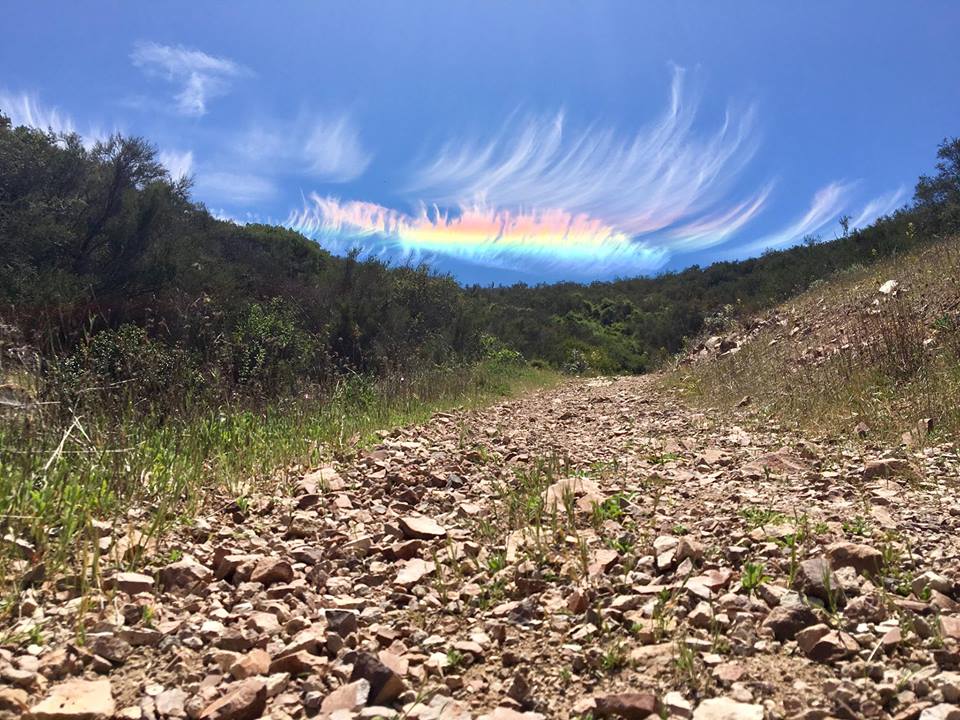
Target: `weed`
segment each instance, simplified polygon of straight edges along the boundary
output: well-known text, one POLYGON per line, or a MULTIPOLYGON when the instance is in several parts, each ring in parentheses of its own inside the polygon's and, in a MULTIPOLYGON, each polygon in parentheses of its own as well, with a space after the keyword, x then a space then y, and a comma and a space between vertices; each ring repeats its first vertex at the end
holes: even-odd
POLYGON ((740 512, 749 529, 764 528, 769 525, 777 524, 784 520, 784 516, 781 512, 767 508, 761 508, 753 506, 740 510, 740 512))
POLYGON ((599 661, 600 669, 607 674, 613 674, 618 672, 626 667, 628 663, 628 654, 623 643, 617 642, 607 647, 602 654, 599 661))
POLYGON ((752 594, 769 578, 765 573, 765 569, 763 563, 756 563, 748 562, 744 564, 741 579, 741 586, 746 590, 748 594, 752 594))
POLYGON ((864 537, 870 535, 869 524, 866 518, 860 515, 858 515, 850 520, 843 522, 841 527, 846 534, 856 536, 864 537))

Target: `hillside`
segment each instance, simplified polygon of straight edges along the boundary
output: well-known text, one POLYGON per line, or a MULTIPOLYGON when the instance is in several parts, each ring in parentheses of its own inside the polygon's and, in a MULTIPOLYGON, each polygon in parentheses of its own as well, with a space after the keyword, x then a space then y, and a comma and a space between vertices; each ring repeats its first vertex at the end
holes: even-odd
POLYGON ((856 433, 871 440, 922 444, 935 439, 956 440, 960 435, 960 370, 960 240, 954 238, 866 268, 857 266, 830 282, 820 283, 791 301, 745 321, 727 325, 720 334, 706 339, 680 365, 675 381, 692 399, 729 409, 738 406, 756 416, 809 432, 839 436, 856 433))
POLYGON ((670 275, 582 285, 467 289, 423 269, 332 256, 289 229, 218 221, 190 198, 189 182, 173 182, 146 141, 116 137, 87 150, 79 140, 0 123, 0 523, 0 679, 0 715, 48 720, 300 720, 304 718, 716 718, 944 718, 960 699, 960 507, 957 503, 960 388, 960 140, 943 143, 935 176, 919 178, 913 205, 838 239, 670 275))

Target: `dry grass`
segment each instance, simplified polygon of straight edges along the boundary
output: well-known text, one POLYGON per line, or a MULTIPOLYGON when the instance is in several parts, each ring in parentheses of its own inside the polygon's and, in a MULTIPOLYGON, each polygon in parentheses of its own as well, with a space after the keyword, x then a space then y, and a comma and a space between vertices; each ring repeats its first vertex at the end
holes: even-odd
MULTIPOLYGON (((729 408, 750 397, 749 408, 761 418, 816 434, 849 435, 861 422, 870 428, 869 438, 898 439, 907 431, 919 438, 918 422, 932 419, 933 437, 960 438, 960 239, 954 238, 908 256, 892 259, 867 268, 857 267, 815 287, 759 320, 761 326, 735 353, 678 367, 668 380, 696 402, 729 408), (900 290, 888 296, 877 291, 887 280, 897 280, 900 290)), ((745 328, 733 328, 733 334, 745 334, 745 328)))

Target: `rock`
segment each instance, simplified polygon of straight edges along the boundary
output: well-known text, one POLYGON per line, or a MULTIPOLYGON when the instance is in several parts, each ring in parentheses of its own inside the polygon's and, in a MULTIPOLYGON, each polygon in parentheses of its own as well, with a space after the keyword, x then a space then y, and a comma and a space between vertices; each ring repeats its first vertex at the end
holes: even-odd
POLYGON ((945 638, 950 638, 956 640, 960 640, 960 617, 941 615, 940 618, 940 627, 941 635, 945 638))
POLYGON ((810 608, 803 604, 795 604, 791 605, 781 605, 774 608, 763 622, 763 626, 771 630, 778 641, 793 640, 798 632, 817 623, 817 617, 810 608))
POLYGON ((115 712, 115 704, 112 694, 112 688, 109 680, 70 680, 54 687, 47 698, 30 709, 29 716, 30 720, 110 720, 115 712))
POLYGON ((944 703, 925 708, 919 715, 919 720, 960 720, 960 708, 956 705, 944 703))
POLYGON ((28 695, 26 691, 18 688, 2 688, 0 691, 0 716, 5 713, 17 717, 23 717, 28 709, 28 695))
POLYGON ((154 700, 157 713, 162 716, 173 718, 180 718, 186 716, 185 704, 188 696, 181 688, 172 688, 161 692, 154 700))
POLYGON ((830 545, 826 548, 826 554, 831 566, 835 570, 844 567, 851 567, 859 573, 874 577, 880 573, 883 563, 883 554, 878 550, 868 545, 845 542, 838 542, 830 545))
POLYGON ((258 675, 265 675, 269 672, 271 665, 271 657, 267 652, 259 648, 255 648, 237 660, 229 669, 230 674, 236 679, 239 680, 258 675))
POLYGON ((351 610, 343 610, 327 609, 324 613, 328 629, 333 632, 342 637, 346 637, 352 633, 356 633, 359 627, 356 612, 351 610))
POLYGON ((679 562, 689 559, 696 564, 700 562, 704 556, 705 549, 703 545, 695 540, 685 537, 681 537, 676 548, 676 560, 679 562))
POLYGON ((357 655, 349 681, 366 680, 370 685, 369 698, 368 702, 375 704, 384 704, 392 702, 404 691, 405 687, 403 680, 393 670, 383 663, 375 656, 369 653, 362 652, 357 655))
POLYGON ((117 574, 114 580, 114 586, 122 592, 132 595, 143 592, 152 593, 154 589, 154 579, 150 576, 143 574, 132 572, 122 572, 117 574))
POLYGON ((679 691, 669 691, 663 698, 662 705, 666 710, 669 715, 684 718, 690 718, 692 715, 692 705, 679 691))
POLYGON ((250 578, 251 582, 258 582, 266 586, 278 583, 289 583, 294 577, 291 565, 286 561, 274 558, 265 558, 257 563, 252 572, 250 578))
POLYGON ((100 635, 93 637, 90 643, 90 647, 91 651, 115 664, 123 664, 132 651, 131 645, 116 635, 110 634, 108 635, 100 635))
POLYGON ((954 583, 944 576, 929 570, 927 570, 914 578, 911 584, 912 591, 918 598, 925 590, 935 591, 949 596, 953 591, 954 583))
POLYGON ((764 720, 764 711, 762 705, 743 703, 723 696, 702 701, 693 712, 693 720, 764 720))
POLYGON ((817 662, 830 663, 845 659, 856 653, 859 649, 859 645, 853 637, 841 631, 836 631, 823 624, 818 624, 797 633, 796 640, 801 649, 808 657, 817 662))
POLYGON ((877 478, 889 478, 904 477, 910 479, 914 479, 919 477, 919 472, 913 467, 909 461, 898 458, 886 458, 866 462, 864 468, 862 475, 865 480, 877 478))
POLYGON ((800 563, 794 581, 794 588, 803 593, 822 600, 829 606, 843 607, 845 599, 840 580, 833 571, 828 561, 824 558, 819 557, 806 560, 800 563))
POLYGON ((660 707, 656 697, 652 693, 634 692, 602 696, 595 698, 596 715, 600 717, 616 717, 628 720, 643 720, 658 712, 660 707))
POLYGON ((352 712, 360 709, 366 704, 370 693, 370 683, 363 678, 343 685, 328 694, 320 704, 320 715, 331 714, 339 710, 352 712))
POLYGON ((269 674, 286 673, 292 676, 297 676, 314 672, 328 664, 326 659, 302 650, 291 653, 275 658, 270 664, 268 670, 269 674))
POLYGON ((400 567, 395 581, 396 585, 403 587, 408 589, 418 584, 422 580, 432 574, 435 570, 435 563, 418 558, 414 558, 404 562, 400 567))
POLYGON ((408 516, 399 518, 399 526, 405 537, 411 539, 429 540, 446 537, 447 533, 445 529, 430 518, 419 516, 408 516))
POLYGON ((212 572, 203 565, 191 558, 184 558, 176 562, 167 565, 160 570, 158 576, 161 588, 170 592, 174 591, 193 592, 207 583, 212 576, 212 572))
POLYGON ((267 696, 266 683, 260 678, 249 678, 237 682, 228 687, 227 692, 220 698, 206 706, 199 714, 198 720, 254 720, 262 715, 266 706, 267 696))

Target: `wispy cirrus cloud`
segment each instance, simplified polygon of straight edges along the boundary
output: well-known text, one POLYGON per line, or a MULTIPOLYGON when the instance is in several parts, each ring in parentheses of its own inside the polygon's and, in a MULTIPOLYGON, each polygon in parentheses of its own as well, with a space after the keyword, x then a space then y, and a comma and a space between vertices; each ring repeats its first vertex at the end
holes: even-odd
POLYGON ((178 180, 182 178, 190 176, 193 170, 194 160, 193 152, 189 150, 185 151, 171 150, 161 150, 158 154, 158 159, 168 171, 173 180, 178 180))
POLYGON ((761 208, 766 195, 761 189, 749 199, 731 203, 742 210, 739 214, 718 206, 727 201, 726 193, 755 152, 758 138, 753 107, 728 111, 717 129, 704 134, 694 129, 698 103, 684 88, 685 70, 674 68, 668 105, 658 119, 645 128, 626 134, 602 127, 570 128, 563 113, 508 123, 508 129, 490 140, 453 140, 442 146, 415 174, 409 189, 428 201, 448 205, 460 205, 479 202, 498 207, 550 207, 599 216, 634 235, 653 233, 678 224, 699 222, 702 231, 705 212, 743 224, 761 208))
POLYGON ((856 186, 856 182, 833 181, 816 191, 806 212, 784 227, 760 238, 731 249, 731 252, 739 256, 744 256, 771 249, 778 249, 796 242, 805 237, 816 233, 836 221, 849 205, 852 193, 856 186))
POLYGON ((205 115, 208 110, 207 106, 210 99, 225 94, 229 89, 232 80, 249 72, 247 68, 227 58, 213 56, 199 50, 144 41, 136 43, 130 57, 134 65, 150 75, 157 75, 179 85, 180 89, 174 97, 176 104, 175 109, 179 114, 197 117, 205 115))
POLYGON ((64 133, 78 133, 85 147, 90 148, 97 142, 107 139, 107 133, 98 128, 88 127, 85 132, 81 132, 70 115, 55 107, 42 105, 37 95, 25 92, 15 93, 0 91, 0 110, 10 118, 14 126, 26 126, 59 134, 64 133))
POLYGON ((286 172, 295 169, 317 180, 334 183, 350 182, 363 175, 372 160, 372 152, 366 148, 354 123, 348 114, 324 115, 302 115, 293 122, 280 122, 254 125, 237 136, 234 146, 245 161, 256 163, 260 169, 286 172))
POLYGON ((850 222, 850 228, 855 229, 865 227, 877 219, 892 212, 902 204, 907 195, 907 190, 903 185, 895 190, 877 197, 869 201, 850 222))

